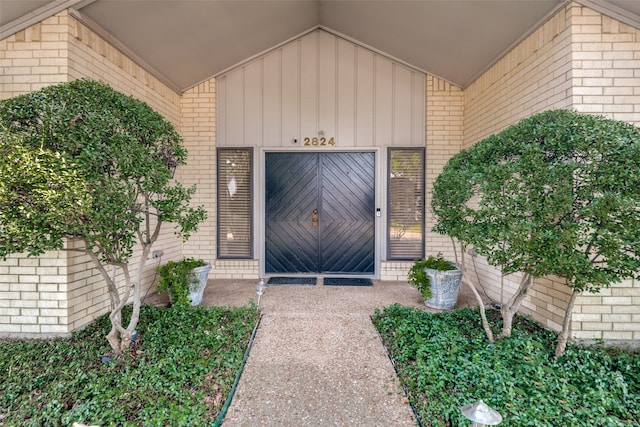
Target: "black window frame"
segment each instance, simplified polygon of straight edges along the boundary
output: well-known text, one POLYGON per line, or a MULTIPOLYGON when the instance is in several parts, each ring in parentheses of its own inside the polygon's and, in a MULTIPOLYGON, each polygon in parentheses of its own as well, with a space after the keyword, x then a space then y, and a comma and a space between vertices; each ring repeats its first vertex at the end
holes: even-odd
POLYGON ((255 242, 254 235, 254 151, 252 147, 218 147, 216 151, 216 214, 216 253, 217 259, 253 259, 255 242), (229 254, 227 250, 227 254, 221 254, 221 250, 224 246, 221 237, 227 235, 227 231, 222 229, 222 220, 223 216, 222 209, 221 197, 227 189, 222 186, 223 179, 222 174, 221 161, 224 152, 230 152, 232 151, 243 151, 248 153, 248 173, 249 183, 248 194, 249 198, 248 209, 248 219, 249 223, 248 232, 248 253, 243 255, 229 254))
POLYGON ((425 206, 426 165, 425 147, 387 147, 387 164, 386 175, 387 179, 386 183, 387 189, 387 216, 386 237, 387 241, 386 250, 386 254, 387 260, 394 261, 411 261, 424 258, 425 252, 425 227, 426 223, 425 206), (421 227, 420 250, 413 256, 396 256, 392 255, 392 224, 394 211, 392 213, 392 176, 393 168, 392 164, 394 151, 415 152, 419 153, 421 164, 421 177, 420 184, 421 188, 420 197, 420 203, 419 207, 422 213, 420 223, 421 227))

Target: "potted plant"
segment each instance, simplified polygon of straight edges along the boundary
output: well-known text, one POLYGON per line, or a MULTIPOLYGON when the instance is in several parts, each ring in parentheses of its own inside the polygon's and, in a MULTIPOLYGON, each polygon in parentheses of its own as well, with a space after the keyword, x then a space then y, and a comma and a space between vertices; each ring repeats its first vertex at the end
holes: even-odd
POLYGON ((435 257, 432 255, 425 259, 416 260, 409 270, 408 275, 408 282, 420 291, 427 306, 438 309, 452 309, 456 303, 461 284, 462 272, 456 263, 444 259, 442 253, 438 253, 435 257))
POLYGON ((203 294, 211 268, 211 264, 207 263, 201 259, 185 258, 179 261, 170 261, 163 265, 156 268, 159 278, 157 288, 158 292, 168 292, 171 301, 173 305, 190 305, 195 306, 201 303, 203 294))

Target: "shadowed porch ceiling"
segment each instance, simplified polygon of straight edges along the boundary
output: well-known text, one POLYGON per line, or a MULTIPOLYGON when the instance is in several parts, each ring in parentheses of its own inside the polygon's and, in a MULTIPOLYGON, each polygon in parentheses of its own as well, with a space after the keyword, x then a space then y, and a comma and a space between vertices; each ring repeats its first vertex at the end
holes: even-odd
MULTIPOLYGON (((177 91, 181 92, 245 60, 313 28, 321 26, 362 43, 461 87, 465 87, 520 40, 538 27, 559 8, 567 4, 565 0, 5 0, 0 0, 0 40, 64 9, 70 8, 76 17, 130 55, 139 63, 177 91)), ((577 0, 581 4, 640 28, 640 0, 577 0)))

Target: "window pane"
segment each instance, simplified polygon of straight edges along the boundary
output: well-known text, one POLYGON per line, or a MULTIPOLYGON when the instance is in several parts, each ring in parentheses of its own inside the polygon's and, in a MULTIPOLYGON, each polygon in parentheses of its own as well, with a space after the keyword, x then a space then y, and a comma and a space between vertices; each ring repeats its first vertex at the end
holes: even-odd
POLYGON ((424 223, 424 149, 389 149, 388 212, 388 259, 411 260, 422 258, 424 254, 424 235, 423 231, 424 223))
POLYGON ((251 182, 252 172, 252 149, 218 149, 218 156, 218 239, 218 258, 252 258, 252 202, 251 198, 252 188, 251 182))

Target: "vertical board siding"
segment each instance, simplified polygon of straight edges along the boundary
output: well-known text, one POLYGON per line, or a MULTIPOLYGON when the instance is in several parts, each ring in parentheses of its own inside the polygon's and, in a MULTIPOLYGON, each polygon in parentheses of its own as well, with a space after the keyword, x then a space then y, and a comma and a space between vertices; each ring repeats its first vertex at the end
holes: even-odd
POLYGON ((403 146, 424 146, 425 89, 425 75, 388 58, 324 30, 316 30, 218 77, 219 87, 218 105, 219 121, 218 146, 300 147, 305 137, 318 137, 335 138, 336 148, 403 146))
POLYGON ((358 125, 356 134, 355 145, 361 147, 369 147, 373 145, 374 119, 374 56, 364 49, 357 49, 356 56, 356 93, 355 97, 356 103, 356 122, 358 125))
POLYGON ((426 82, 425 77, 416 73, 412 73, 412 107, 411 109, 413 113, 411 127, 412 132, 411 137, 411 141, 416 141, 425 138, 425 116, 426 114, 425 109, 426 102, 425 98, 426 82))
POLYGON ((239 146, 244 145, 244 129, 245 113, 244 82, 245 68, 243 68, 237 73, 232 73, 226 76, 226 89, 224 103, 220 109, 225 109, 225 132, 227 140, 234 141, 234 146, 239 146))
POLYGON ((318 105, 318 62, 317 33, 313 33, 309 36, 300 40, 300 110, 301 129, 309 129, 306 133, 316 135, 318 123, 318 113, 317 109, 318 105))
POLYGON ((263 85, 262 89, 263 95, 262 101, 263 121, 263 146, 268 147, 279 146, 283 139, 282 128, 282 109, 269 108, 271 105, 282 105, 282 83, 280 78, 282 71, 281 62, 282 58, 281 51, 279 50, 273 54, 263 57, 263 72, 262 81, 263 85), (269 82, 266 86, 263 82, 269 82))
POLYGON ((394 78, 393 115, 393 145, 398 146, 407 146, 411 145, 411 137, 412 99, 411 87, 412 85, 412 75, 411 71, 403 67, 394 64, 393 71, 394 78))
POLYGON ((245 116, 243 121, 244 127, 244 145, 253 146, 255 141, 263 141, 263 110, 262 106, 263 92, 263 87, 262 78, 264 74, 262 65, 264 61, 260 60, 252 63, 247 66, 245 72, 244 109, 245 116))
POLYGON ((339 40, 338 45, 338 98, 336 107, 337 109, 338 121, 337 144, 340 146, 354 146, 355 138, 355 56, 355 46, 351 43, 344 40, 339 40))
MULTIPOLYGON (((299 114, 300 110, 299 101, 299 81, 300 77, 299 72, 300 63, 299 56, 299 41, 295 41, 281 49, 282 60, 281 77, 280 81, 282 93, 281 105, 277 105, 265 106, 265 109, 273 108, 282 110, 282 128, 283 134, 279 145, 290 144, 293 138, 299 138, 299 114)), ((220 145, 228 145, 232 146, 238 142, 231 140, 220 141, 220 145)), ((264 81, 267 86, 272 83, 264 81)), ((264 124, 269 126, 272 124, 264 124)))
POLYGON ((224 103, 228 96, 226 92, 226 77, 222 76, 224 77, 220 77, 216 80, 217 96, 217 105, 216 109, 217 113, 217 117, 215 125, 217 141, 228 140, 226 133, 226 113, 227 109, 224 103))
POLYGON ((335 106, 337 101, 337 38, 330 34, 325 32, 319 32, 319 72, 318 77, 319 81, 318 90, 318 122, 321 130, 328 136, 336 135, 337 123, 337 114, 335 106))
POLYGON ((375 113, 374 117, 375 129, 374 135, 376 139, 375 144, 377 146, 391 145, 392 141, 393 115, 393 106, 392 102, 393 96, 393 64, 377 55, 374 62, 376 67, 375 70, 376 77, 375 86, 375 113))

